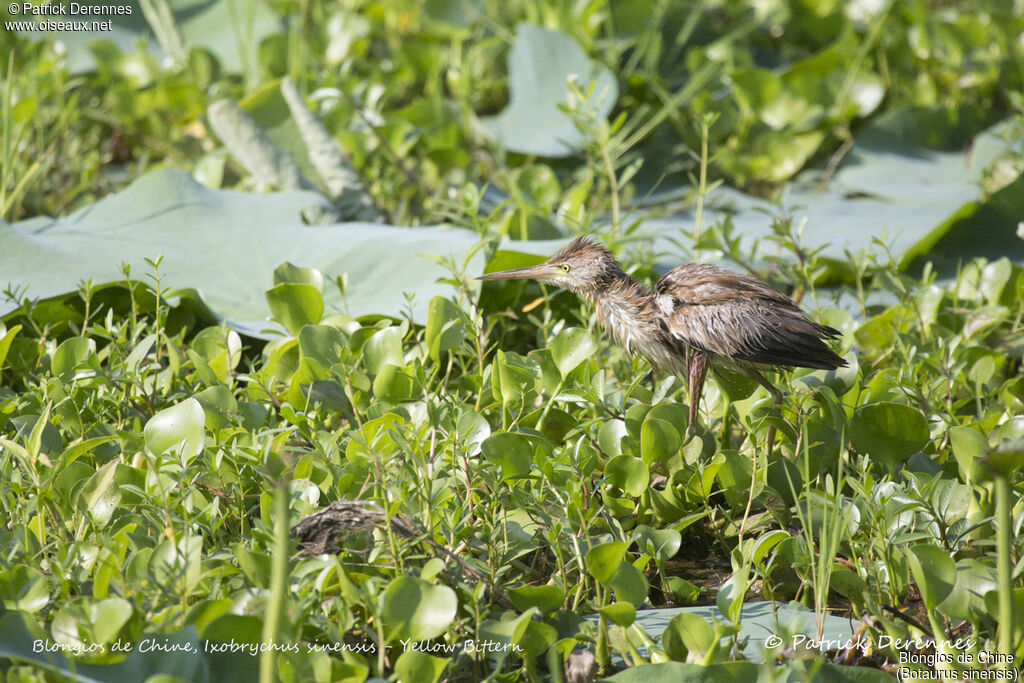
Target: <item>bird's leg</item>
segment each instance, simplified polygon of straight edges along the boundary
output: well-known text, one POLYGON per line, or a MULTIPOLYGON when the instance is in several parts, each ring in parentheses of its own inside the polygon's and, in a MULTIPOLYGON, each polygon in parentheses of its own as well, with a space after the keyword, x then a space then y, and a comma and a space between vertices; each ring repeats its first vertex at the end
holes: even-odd
POLYGON ((697 419, 697 415, 707 371, 709 366, 709 358, 706 351, 693 349, 688 365, 688 391, 690 404, 689 409, 689 421, 687 429, 687 437, 694 436, 697 419))
MULTIPOLYGON (((746 366, 742 368, 743 374, 756 381, 769 391, 773 398, 774 405, 777 409, 781 408, 783 401, 783 393, 768 380, 755 368, 751 366, 746 366)), ((772 454, 776 429, 774 425, 769 425, 767 437, 767 453, 769 456, 772 454)))

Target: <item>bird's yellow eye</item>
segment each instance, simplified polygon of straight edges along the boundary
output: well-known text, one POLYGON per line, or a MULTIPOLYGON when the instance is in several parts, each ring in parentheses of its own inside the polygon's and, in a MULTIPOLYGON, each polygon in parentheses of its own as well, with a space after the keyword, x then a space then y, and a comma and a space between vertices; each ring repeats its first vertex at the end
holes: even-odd
POLYGON ((561 270, 566 273, 569 273, 571 270, 571 266, 567 263, 563 263, 561 266, 561 270))

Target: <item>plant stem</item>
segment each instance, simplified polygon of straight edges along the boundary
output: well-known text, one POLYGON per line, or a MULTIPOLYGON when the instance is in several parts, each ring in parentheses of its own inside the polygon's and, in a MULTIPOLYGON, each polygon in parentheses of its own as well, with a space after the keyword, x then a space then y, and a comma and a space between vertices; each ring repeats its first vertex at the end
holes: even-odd
POLYGON ((275 495, 275 522, 274 549, 271 570, 270 594, 263 625, 262 641, 270 646, 260 654, 260 683, 274 683, 278 680, 277 673, 277 648, 272 646, 278 642, 286 597, 290 539, 289 534, 289 493, 286 481, 280 481, 275 495))

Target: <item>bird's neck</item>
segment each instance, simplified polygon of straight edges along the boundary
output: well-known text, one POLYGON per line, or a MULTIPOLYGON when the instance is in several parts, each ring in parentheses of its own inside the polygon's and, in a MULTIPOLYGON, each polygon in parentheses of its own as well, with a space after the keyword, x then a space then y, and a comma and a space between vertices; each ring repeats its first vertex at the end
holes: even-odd
POLYGON ((649 318, 655 307, 655 294, 650 288, 633 280, 621 270, 616 268, 597 286, 584 290, 581 294, 589 300, 595 307, 599 320, 606 329, 612 329, 619 337, 622 331, 622 326, 628 326, 633 321, 641 324, 649 318))

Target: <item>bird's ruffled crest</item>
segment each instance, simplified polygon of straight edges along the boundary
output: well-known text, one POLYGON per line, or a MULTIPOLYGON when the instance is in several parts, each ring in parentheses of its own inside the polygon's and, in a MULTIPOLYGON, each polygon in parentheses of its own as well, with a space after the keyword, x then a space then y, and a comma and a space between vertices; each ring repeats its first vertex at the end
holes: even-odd
POLYGON ((559 263, 582 257, 600 258, 601 260, 610 259, 614 260, 614 255, 602 245, 594 239, 588 236, 579 236, 572 241, 569 245, 550 259, 549 263, 559 263))

